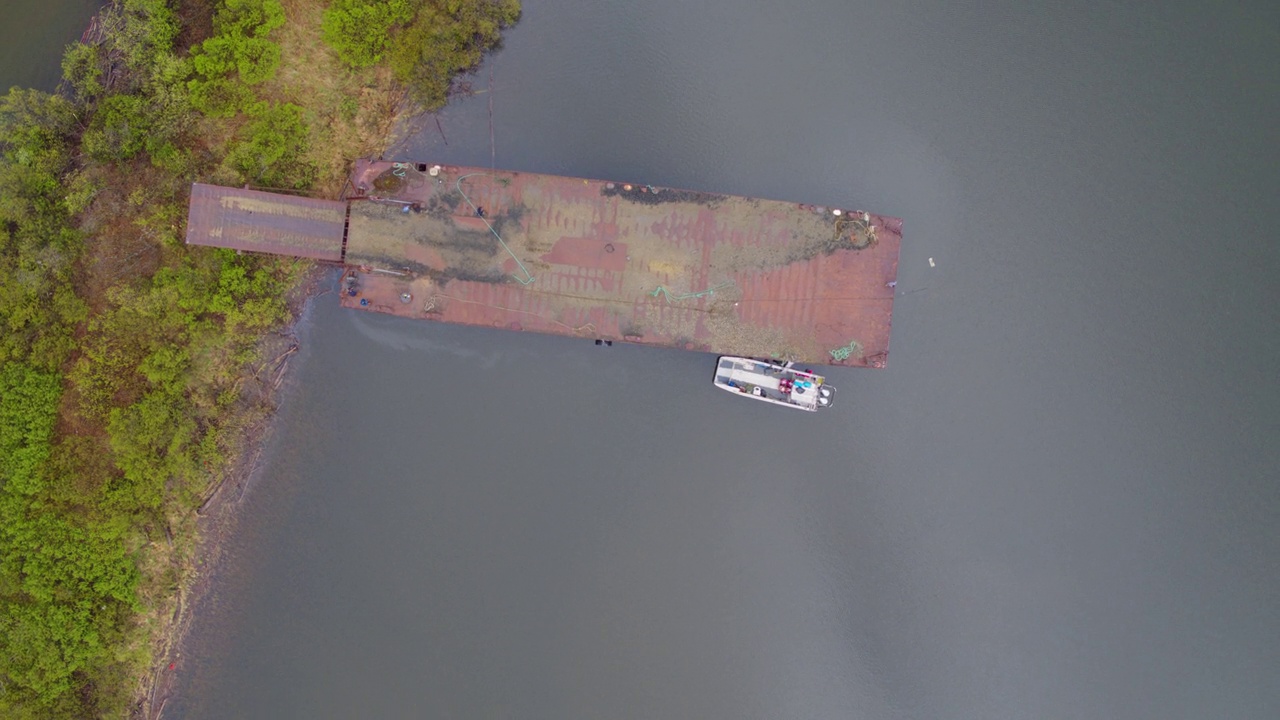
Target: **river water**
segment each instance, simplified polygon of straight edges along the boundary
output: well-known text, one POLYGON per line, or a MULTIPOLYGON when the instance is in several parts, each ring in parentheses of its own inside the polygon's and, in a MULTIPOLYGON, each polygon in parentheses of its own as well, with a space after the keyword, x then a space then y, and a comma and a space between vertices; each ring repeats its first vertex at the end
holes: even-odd
POLYGON ((14 86, 31 87, 48 91, 54 88, 61 76, 60 63, 62 52, 66 45, 79 39, 94 12, 105 4, 102 0, 5 0, 0 5, 0 93, 14 86))
MULTIPOLYGON (((1275 241, 1280 185, 1280 12, 1276 4, 996 3, 976 11, 946 3, 525 0, 526 15, 492 63, 494 163, 505 168, 618 179, 868 209, 905 218, 893 343, 886 371, 831 371, 841 405, 814 417, 736 400, 710 387, 711 356, 412 322, 339 310, 332 294, 316 299, 300 329, 305 345, 262 472, 247 491, 238 528, 179 665, 179 691, 164 713, 173 718, 487 717, 498 718, 1280 718, 1280 443, 1280 248, 1275 241)), ((480 165, 491 163, 487 91, 449 108, 394 150, 398 157, 480 165)), ((474 82, 488 91, 490 65, 474 82)))

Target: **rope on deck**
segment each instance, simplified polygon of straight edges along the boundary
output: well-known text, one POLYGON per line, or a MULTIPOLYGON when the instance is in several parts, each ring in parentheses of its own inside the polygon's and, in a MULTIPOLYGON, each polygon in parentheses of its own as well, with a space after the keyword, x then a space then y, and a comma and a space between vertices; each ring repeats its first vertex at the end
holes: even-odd
POLYGON ((734 281, 728 281, 702 291, 677 295, 672 295, 668 289, 660 285, 654 291, 650 293, 650 296, 656 298, 661 295, 668 303, 677 302, 712 295, 717 291, 734 285, 734 281))
POLYGON ((850 233, 851 247, 855 250, 862 250, 871 247, 877 240, 875 227, 871 223, 868 216, 864 213, 863 217, 852 217, 847 215, 837 218, 834 224, 835 236, 835 241, 839 242, 846 232, 850 233), (859 241, 858 236, 862 237, 859 241))
POLYGON ((847 346, 828 351, 832 358, 837 361, 842 361, 846 360, 856 353, 860 353, 862 349, 861 345, 856 341, 851 341, 847 346))
POLYGON ((478 175, 490 175, 486 173, 469 173, 458 178, 455 183, 456 189, 472 209, 473 214, 477 215, 483 221, 490 231, 508 253, 516 262, 526 279, 521 278, 513 273, 512 276, 523 285, 528 285, 534 282, 535 278, 528 270, 487 219, 477 213, 478 208, 475 204, 461 187, 461 182, 465 179, 478 175))

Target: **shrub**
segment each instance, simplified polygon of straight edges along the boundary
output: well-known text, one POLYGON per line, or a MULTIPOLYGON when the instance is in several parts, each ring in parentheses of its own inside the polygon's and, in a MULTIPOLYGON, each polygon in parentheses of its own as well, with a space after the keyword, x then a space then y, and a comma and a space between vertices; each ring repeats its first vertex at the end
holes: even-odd
POLYGON ((249 109, 249 114, 254 119, 247 128, 247 137, 235 143, 228 154, 226 162, 246 180, 262 186, 303 189, 311 183, 315 174, 314 167, 302 159, 308 148, 308 129, 303 117, 302 109, 290 103, 272 105, 265 102, 259 102, 249 109))
POLYGON ((336 52, 343 61, 354 67, 368 67, 381 60, 395 28, 407 22, 413 17, 414 7, 409 0, 335 0, 323 15, 322 26, 323 38, 336 52))
POLYGON ((518 20, 520 13, 519 0, 420 0, 419 8, 413 21, 395 37, 389 52, 389 62, 396 78, 407 86, 413 98, 428 110, 437 109, 445 104, 451 79, 455 74, 471 69, 479 63, 485 51, 495 46, 500 41, 500 30, 518 20))
POLYGON ((62 61, 62 70, 63 76, 74 98, 82 102, 92 101, 104 90, 100 82, 102 75, 100 48, 96 45, 74 44, 67 49, 62 61))
POLYGON ((197 76, 188 83, 192 105, 211 116, 229 117, 241 111, 253 98, 248 86, 259 84, 273 78, 281 58, 279 45, 267 39, 271 32, 284 23, 284 13, 279 0, 225 0, 214 20, 214 35, 202 43, 192 57, 192 66, 197 76))
POLYGON ((70 349, 70 326, 81 317, 79 306, 63 297, 72 294, 65 288, 80 244, 79 235, 69 225, 61 178, 71 163, 70 137, 76 123, 75 110, 65 99, 31 90, 14 89, 0 98, 0 274, 4 279, 0 284, 0 364, 8 360, 24 360, 49 369, 59 367, 70 349))
POLYGON ((139 95, 121 94, 110 96, 102 102, 90 128, 82 137, 82 149, 95 159, 102 161, 116 161, 130 159, 143 150, 152 132, 149 100, 139 95))

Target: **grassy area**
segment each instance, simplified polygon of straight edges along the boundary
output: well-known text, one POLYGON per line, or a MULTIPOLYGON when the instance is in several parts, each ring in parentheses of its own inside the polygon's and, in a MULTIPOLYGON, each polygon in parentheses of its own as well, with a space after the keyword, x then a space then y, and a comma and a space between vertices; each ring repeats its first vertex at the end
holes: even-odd
POLYGON ((187 246, 182 242, 188 189, 196 180, 334 195, 352 159, 377 152, 398 113, 440 104, 455 73, 475 63, 519 13, 518 3, 502 0, 120 0, 104 13, 100 36, 67 49, 64 85, 56 95, 17 89, 0 98, 0 467, 0 717, 115 717, 148 712, 149 670, 168 647, 173 620, 195 566, 196 509, 241 464, 271 411, 270 391, 278 382, 278 349, 269 340, 292 319, 287 298, 310 268, 306 263, 187 246))

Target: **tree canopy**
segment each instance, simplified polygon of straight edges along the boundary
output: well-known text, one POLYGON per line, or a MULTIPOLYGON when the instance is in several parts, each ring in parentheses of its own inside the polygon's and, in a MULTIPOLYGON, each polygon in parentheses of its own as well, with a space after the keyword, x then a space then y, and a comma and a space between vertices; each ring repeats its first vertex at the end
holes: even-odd
POLYGON ((386 57, 398 81, 404 83, 413 98, 428 110, 444 105, 452 76, 478 66, 484 54, 499 43, 501 30, 515 23, 521 14, 519 0, 333 0, 324 17, 324 38, 345 62, 354 67, 369 66, 386 57))

